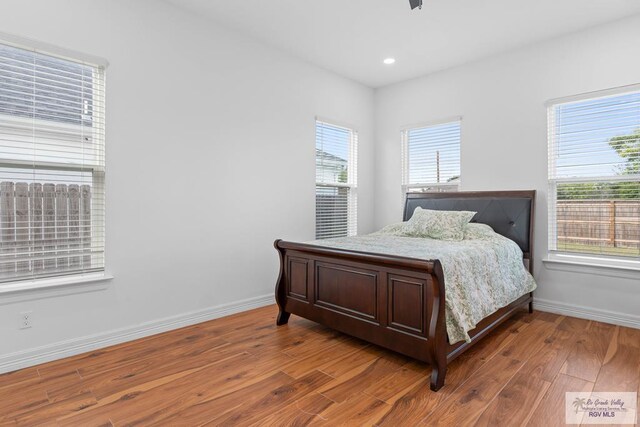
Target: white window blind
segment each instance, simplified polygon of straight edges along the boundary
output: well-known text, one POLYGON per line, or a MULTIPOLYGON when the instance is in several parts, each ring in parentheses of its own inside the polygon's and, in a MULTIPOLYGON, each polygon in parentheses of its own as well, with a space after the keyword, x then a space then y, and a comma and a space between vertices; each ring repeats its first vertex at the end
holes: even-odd
POLYGON ((438 124, 402 130, 402 177, 403 193, 410 192, 443 191, 457 191, 460 181, 460 148, 461 120, 456 120, 438 124))
POLYGON ((352 129, 327 123, 319 120, 316 123, 316 238, 320 239, 356 235, 357 229, 357 132, 352 129))
POLYGON ((549 130, 549 248, 551 252, 561 253, 594 255, 631 261, 640 261, 640 90, 565 102, 552 102, 548 107, 549 130))
POLYGON ((105 177, 104 70, 102 66, 73 61, 33 49, 0 41, 0 282, 4 282, 83 273, 104 270, 104 181, 105 177))

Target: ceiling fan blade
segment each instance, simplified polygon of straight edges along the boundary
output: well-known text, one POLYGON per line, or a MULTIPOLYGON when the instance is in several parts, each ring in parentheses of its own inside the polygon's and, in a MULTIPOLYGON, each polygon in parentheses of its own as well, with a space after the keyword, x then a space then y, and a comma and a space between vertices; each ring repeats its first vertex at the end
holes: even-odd
POLYGON ((416 7, 421 8, 422 6, 423 0, 409 0, 410 4, 412 10, 416 8, 416 7))

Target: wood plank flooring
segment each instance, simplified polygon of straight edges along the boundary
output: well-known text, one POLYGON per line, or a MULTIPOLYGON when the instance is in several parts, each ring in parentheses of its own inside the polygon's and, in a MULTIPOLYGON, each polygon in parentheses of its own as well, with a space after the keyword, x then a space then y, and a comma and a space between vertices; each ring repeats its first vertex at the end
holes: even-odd
POLYGON ((350 425, 410 426, 419 425, 474 426, 513 425, 547 426, 564 425, 564 391, 599 390, 640 391, 640 330, 538 312, 530 315, 524 311, 501 326, 449 366, 445 387, 436 393, 429 390, 429 366, 293 316, 287 326, 275 327, 276 306, 270 306, 7 374, 0 375, 0 426, 33 425, 88 426, 155 425, 259 426, 350 425))

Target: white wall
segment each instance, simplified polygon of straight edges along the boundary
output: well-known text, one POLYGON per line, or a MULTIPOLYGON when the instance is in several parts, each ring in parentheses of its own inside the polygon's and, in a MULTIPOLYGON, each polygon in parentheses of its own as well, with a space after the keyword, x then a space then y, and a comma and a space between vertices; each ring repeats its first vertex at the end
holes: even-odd
POLYGON ((359 230, 364 233, 373 230, 373 91, 219 27, 158 0, 3 0, 0 12, 0 31, 107 58, 110 63, 107 73, 107 271, 115 276, 106 289, 73 295, 35 294, 0 296, 0 368, 24 358, 92 342, 117 329, 121 338, 137 326, 255 297, 273 296, 279 258, 272 245, 275 238, 306 240, 314 239, 315 115, 353 125, 359 130, 359 230), (33 310, 33 329, 18 330, 18 312, 33 310))
POLYGON ((376 227, 401 220, 400 185, 400 129, 405 125, 442 119, 459 115, 463 117, 462 128, 461 170, 463 190, 534 189, 538 190, 535 239, 536 256, 535 273, 540 288, 534 293, 541 306, 570 309, 566 304, 580 306, 577 314, 589 313, 602 319, 609 317, 614 320, 633 319, 640 325, 640 273, 620 273, 620 277, 611 277, 612 271, 574 268, 569 271, 553 270, 541 262, 547 247, 547 130, 545 100, 636 83, 640 83, 640 15, 630 18, 431 75, 380 89, 376 92, 375 109, 376 168, 375 219, 376 227))

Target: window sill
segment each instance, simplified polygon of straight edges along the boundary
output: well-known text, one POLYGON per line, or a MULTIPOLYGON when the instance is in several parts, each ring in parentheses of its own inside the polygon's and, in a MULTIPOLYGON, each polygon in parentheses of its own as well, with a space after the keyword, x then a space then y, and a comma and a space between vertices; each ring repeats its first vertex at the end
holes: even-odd
POLYGON ((66 295, 89 292, 106 289, 113 278, 112 275, 102 272, 95 273, 74 275, 52 278, 38 279, 5 284, 0 284, 0 305, 27 300, 38 299, 66 295))
POLYGON ((640 262, 633 260, 625 260, 613 259, 584 255, 554 254, 549 254, 546 258, 542 260, 546 267, 550 269, 592 274, 617 277, 630 278, 636 278, 640 277, 640 262))

